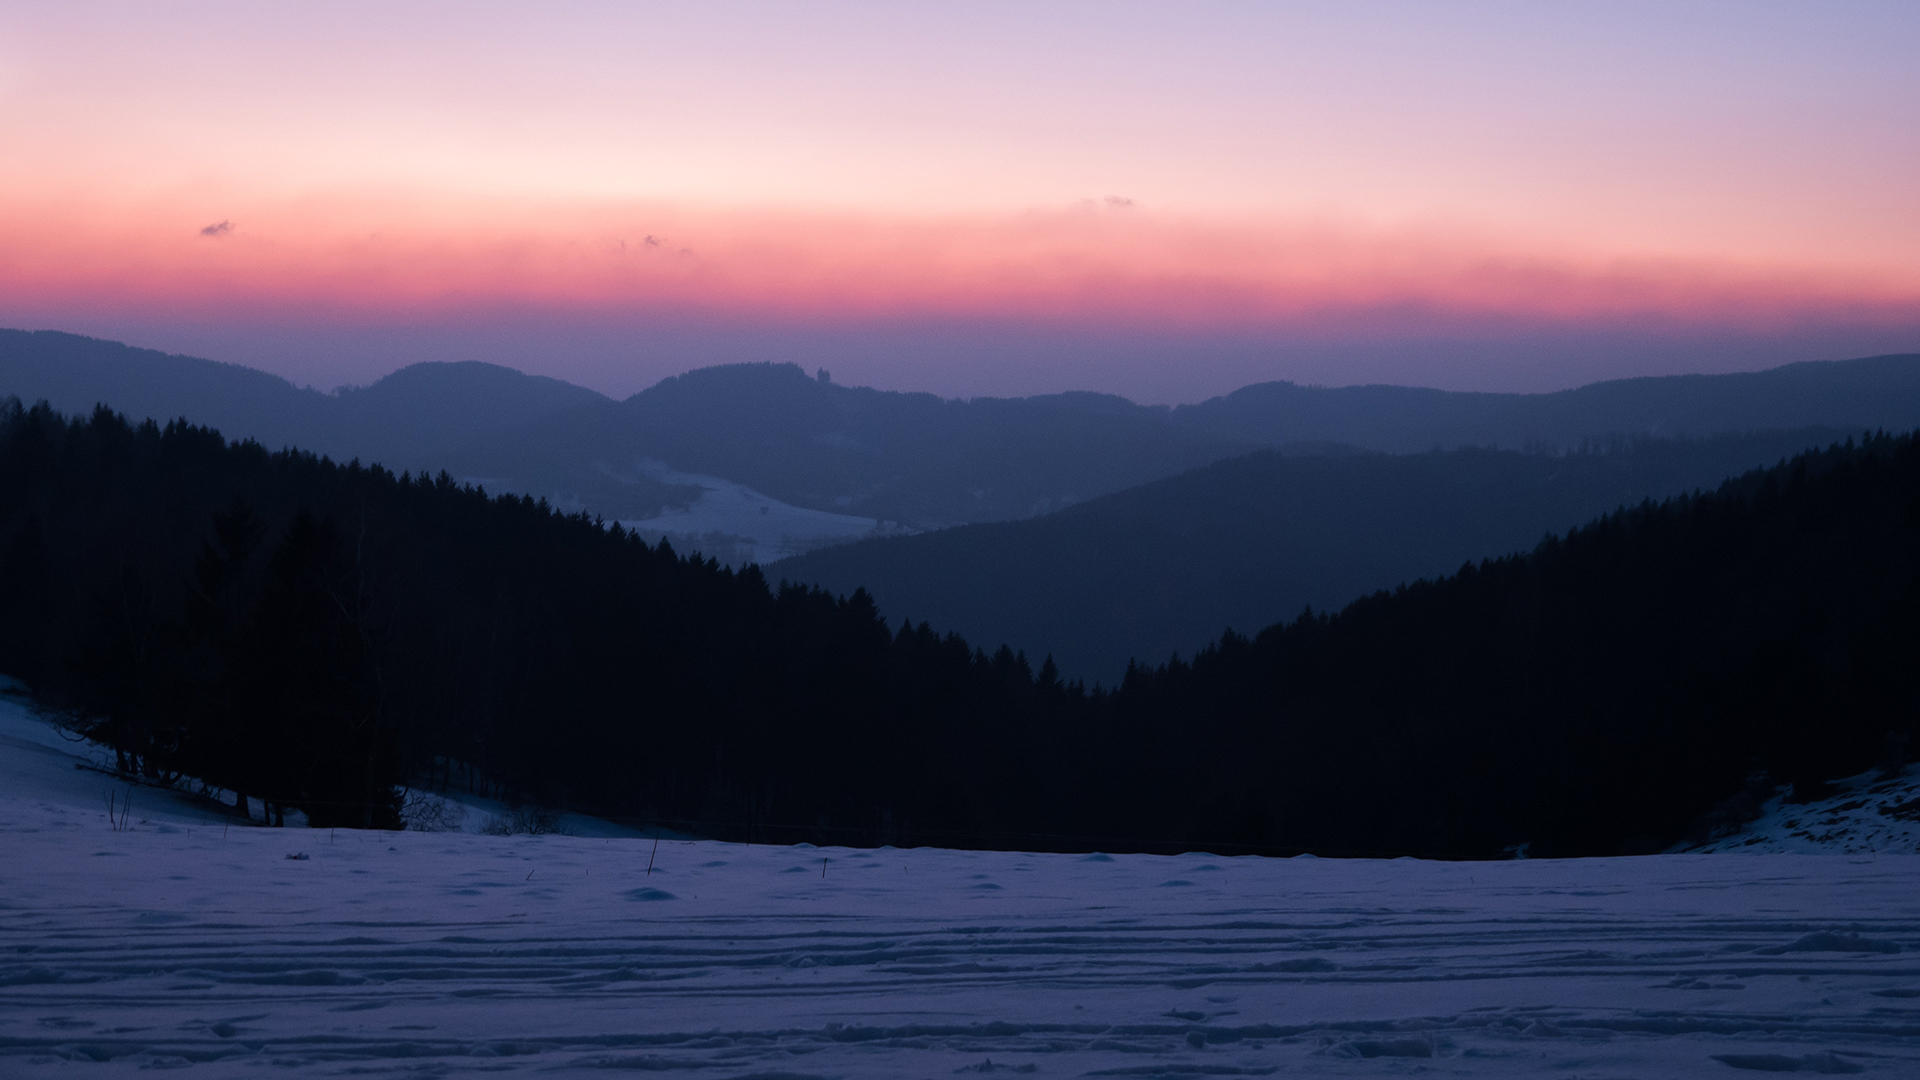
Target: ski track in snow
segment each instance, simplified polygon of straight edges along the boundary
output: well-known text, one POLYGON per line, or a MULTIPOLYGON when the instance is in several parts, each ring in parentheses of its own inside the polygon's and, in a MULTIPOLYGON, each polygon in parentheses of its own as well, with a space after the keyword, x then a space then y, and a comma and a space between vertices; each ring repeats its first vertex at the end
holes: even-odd
POLYGON ((24 736, 17 705, 0 705, 0 908, 0 1077, 119 1075, 172 1066, 199 1077, 675 1074, 702 1077, 947 1077, 985 1071, 1057 1076, 1365 1076, 1736 1077, 1768 1070, 1920 1077, 1920 857, 1673 855, 1611 860, 1456 863, 814 849, 665 841, 650 875, 651 840, 223 827, 212 812, 137 789, 132 830, 108 827, 105 776, 73 769, 74 748, 24 736))

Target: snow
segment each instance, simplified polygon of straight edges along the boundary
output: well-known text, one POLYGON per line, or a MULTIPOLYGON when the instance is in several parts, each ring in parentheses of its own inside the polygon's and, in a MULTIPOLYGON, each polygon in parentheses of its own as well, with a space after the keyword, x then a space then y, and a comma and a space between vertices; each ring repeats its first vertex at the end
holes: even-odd
POLYGON ((115 1076, 172 1067, 191 1077, 502 1074, 572 1077, 655 1071, 702 1077, 1225 1076, 1683 1077, 1794 1071, 1920 1076, 1920 857, 1663 855, 1636 859, 1478 863, 822 849, 721 844, 648 838, 306 830, 232 826, 214 809, 138 788, 129 830, 108 825, 108 777, 73 766, 93 749, 67 742, 14 703, 0 703, 0 1077, 115 1076))
MULTIPOLYGON (((541 831, 570 836, 592 838, 631 838, 655 836, 653 832, 574 812, 532 810, 513 807, 502 801, 457 791, 444 794, 409 792, 402 816, 410 830, 491 835, 529 832, 525 825, 530 818, 539 821, 541 831)), ((680 835, 664 831, 662 835, 680 835)))
POLYGON ((1896 771, 1874 770, 1826 785, 1833 791, 1821 798, 1795 800, 1791 787, 1782 788, 1762 805, 1758 818, 1731 834, 1688 849, 1704 852, 1783 853, 1842 853, 1893 852, 1920 855, 1920 766, 1910 765, 1896 771))
POLYGON ((826 546, 872 537, 909 534, 915 531, 897 523, 797 507, 722 478, 676 471, 650 460, 641 466, 650 477, 667 483, 701 487, 702 493, 689 507, 672 509, 650 518, 621 521, 622 525, 654 542, 665 536, 681 551, 699 551, 732 567, 754 562, 764 564, 826 546))

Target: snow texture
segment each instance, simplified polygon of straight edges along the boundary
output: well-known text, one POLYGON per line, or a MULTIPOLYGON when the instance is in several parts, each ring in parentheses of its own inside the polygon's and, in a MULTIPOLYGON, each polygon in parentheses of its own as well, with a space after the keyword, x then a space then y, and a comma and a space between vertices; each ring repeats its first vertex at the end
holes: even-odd
POLYGON ((1832 793, 1816 799, 1795 801, 1791 787, 1785 788, 1764 803, 1757 818, 1730 835, 1690 848, 1701 852, 1800 853, 1859 853, 1880 852, 1920 854, 1920 766, 1910 765, 1896 772, 1875 770, 1829 784, 1832 793))
MULTIPOLYGON (((616 838, 653 837, 656 832, 619 824, 583 814, 511 806, 502 801, 456 791, 444 795, 416 791, 408 793, 402 816, 407 829, 424 832, 450 832, 486 835, 510 835, 534 832, 593 838, 616 838)), ((663 830, 660 835, 684 838, 684 834, 663 830)), ((250 804, 258 807, 258 799, 250 804)))
POLYGON ((109 776, 73 767, 85 752, 11 704, 0 704, 0 1077, 115 1076, 166 1068, 194 1077, 348 1076, 602 1076, 659 1072, 693 1077, 1209 1076, 1734 1077, 1769 1071, 1920 1077, 1920 857, 1667 855, 1633 859, 1486 863, 1025 854, 729 845, 646 838, 359 832, 229 826, 217 810, 137 788, 127 829, 108 824, 109 776))
POLYGON ((664 536, 680 551, 698 551, 731 567, 753 562, 766 564, 822 547, 873 537, 911 534, 915 530, 896 523, 793 506, 734 482, 716 477, 675 471, 657 462, 647 461, 641 467, 649 476, 666 483, 701 487, 702 493, 689 507, 672 509, 650 518, 620 522, 654 543, 664 536))

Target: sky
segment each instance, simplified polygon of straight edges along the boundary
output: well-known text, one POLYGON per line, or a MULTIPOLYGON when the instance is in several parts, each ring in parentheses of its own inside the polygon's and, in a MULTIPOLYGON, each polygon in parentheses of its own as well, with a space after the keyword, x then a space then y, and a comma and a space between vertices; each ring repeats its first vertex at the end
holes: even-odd
POLYGON ((487 359, 623 395, 693 366, 789 359, 845 382, 966 396, 1094 389, 1154 402, 1192 401, 1265 379, 1536 391, 1631 375, 1737 370, 1920 348, 1920 3, 1503 3, 601 3, 597 2, 0 3, 0 326, 69 330, 264 368, 321 388, 364 383, 414 360, 487 359))

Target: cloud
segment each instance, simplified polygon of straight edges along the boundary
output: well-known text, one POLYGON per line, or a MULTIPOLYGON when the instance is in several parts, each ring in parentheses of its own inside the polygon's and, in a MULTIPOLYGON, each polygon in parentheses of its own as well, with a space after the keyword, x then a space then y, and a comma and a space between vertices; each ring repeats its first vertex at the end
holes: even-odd
POLYGON ((644 239, 644 243, 648 246, 653 247, 657 247, 661 245, 661 241, 653 235, 647 235, 644 239))
POLYGON ((1107 195, 1103 201, 1110 207, 1123 209, 1132 207, 1136 204, 1133 198, 1116 195, 1107 195))
POLYGON ((219 238, 232 232, 233 226, 231 222, 227 220, 222 221, 203 227, 199 232, 201 236, 211 238, 219 238))

